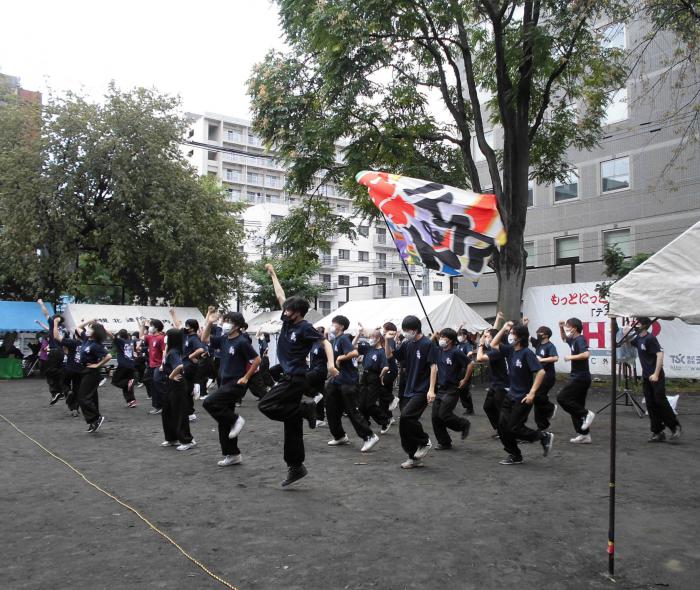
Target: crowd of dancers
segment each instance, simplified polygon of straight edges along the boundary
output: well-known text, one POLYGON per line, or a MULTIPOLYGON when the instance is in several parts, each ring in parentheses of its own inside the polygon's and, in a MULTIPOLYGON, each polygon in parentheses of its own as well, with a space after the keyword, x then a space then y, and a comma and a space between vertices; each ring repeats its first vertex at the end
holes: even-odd
MULTIPOLYGON (((104 367, 113 359, 105 344, 111 338, 117 363, 111 383, 122 391, 127 408, 137 407, 134 386, 144 383, 152 405, 151 414, 161 414, 164 437, 162 444, 184 452, 197 446, 189 425, 196 420, 194 401, 200 396, 203 408, 216 420, 222 456, 217 465, 224 467, 242 463, 239 439, 246 424, 238 409, 248 390, 258 399, 258 409, 270 419, 284 423, 284 459, 289 471, 281 486, 288 486, 306 475, 303 427, 305 420, 310 428, 328 427, 331 437, 327 444, 332 447, 350 444, 342 419, 346 416, 361 443, 360 452, 370 453, 395 423, 397 407, 399 437, 406 456, 402 469, 420 468, 431 449, 446 451, 453 447, 452 432, 462 440, 468 438, 474 408, 469 386, 476 362, 488 365, 490 382, 482 409, 506 453, 500 465, 523 464, 522 442, 540 443, 544 457, 549 456, 555 440, 549 426, 559 406, 570 415, 574 432, 571 444, 592 444, 591 428, 596 416, 585 404, 591 381, 588 347, 579 318, 559 322, 560 336, 569 349, 563 359, 571 364, 569 379, 556 396, 557 407, 548 396, 556 383, 555 364, 560 359, 549 326, 539 326, 531 338, 528 319, 507 322, 499 312, 494 327, 477 336, 462 329, 444 328, 429 337, 423 334, 420 318, 408 315, 403 319, 400 330, 391 322, 369 329, 363 326, 351 337, 348 317, 334 316, 328 333, 305 320, 310 304, 299 296, 287 297, 271 265, 266 266, 282 311, 282 325, 277 342, 277 364, 270 366, 267 335, 257 334, 259 352, 255 350, 243 315, 237 312, 220 313, 210 306, 203 327, 194 318, 182 322, 171 309, 172 327, 166 331, 160 319, 144 320, 138 333, 129 334, 125 329, 111 335, 97 320, 84 321, 69 335, 61 315, 51 315, 40 300, 49 327, 46 375, 53 405, 64 397, 70 413, 85 418, 88 433, 98 433, 105 419, 100 411, 98 391, 104 367), (430 405, 435 445, 423 427, 422 416, 430 405), (526 425, 532 411, 536 428, 526 425), (456 413, 459 404, 465 413, 456 413)), ((680 436, 682 429, 666 397, 662 350, 652 332, 649 318, 638 318, 628 341, 639 350, 645 398, 654 442, 680 436)))

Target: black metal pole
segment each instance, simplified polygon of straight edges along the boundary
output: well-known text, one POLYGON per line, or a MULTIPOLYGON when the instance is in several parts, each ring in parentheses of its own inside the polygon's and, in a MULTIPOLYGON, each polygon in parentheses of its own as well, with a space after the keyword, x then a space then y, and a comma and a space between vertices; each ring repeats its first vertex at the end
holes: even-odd
POLYGON ((410 273, 407 265, 405 261, 401 256, 400 252, 390 228, 387 220, 383 212, 380 210, 381 213, 387 227, 387 229, 391 236, 403 265, 418 300, 429 326, 432 333, 435 332, 431 322, 428 314, 424 306, 421 298, 415 285, 413 278, 410 273))
POLYGON ((616 408, 617 380, 617 322, 616 318, 611 318, 610 330, 611 334, 611 375, 612 379, 611 390, 611 410, 610 433, 610 464, 609 487, 609 524, 607 550, 608 554, 608 571, 610 578, 614 578, 615 538, 615 509, 616 487, 616 408))

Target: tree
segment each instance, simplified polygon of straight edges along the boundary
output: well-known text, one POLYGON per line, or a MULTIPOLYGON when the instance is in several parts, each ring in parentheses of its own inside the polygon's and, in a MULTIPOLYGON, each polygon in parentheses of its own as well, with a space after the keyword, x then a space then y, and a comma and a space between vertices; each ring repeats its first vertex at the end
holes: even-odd
POLYGON ((624 277, 650 257, 650 254, 644 253, 639 253, 628 259, 624 255, 623 251, 616 243, 605 249, 603 260, 605 266, 604 275, 614 279, 613 281, 603 282, 597 285, 596 290, 601 296, 607 298, 611 286, 618 280, 624 277))
MULTIPOLYGON (((42 188, 35 192, 18 189, 8 225, 19 229, 22 215, 30 215, 33 231, 24 236, 27 252, 40 252, 38 280, 23 286, 23 296, 47 295, 54 299, 64 293, 118 303, 124 291, 127 301, 205 306, 210 303, 226 304, 233 294, 241 291, 246 262, 239 248, 245 232, 236 214, 243 205, 228 203, 220 186, 212 179, 200 178, 184 159, 180 145, 188 123, 178 112, 178 100, 144 89, 121 91, 112 83, 102 103, 92 103, 70 92, 63 98, 51 97, 43 112, 40 167, 32 179, 42 188), (103 281, 105 289, 94 290, 103 281)), ((15 258, 12 275, 17 275, 26 261, 15 258)))
POLYGON ((551 1, 366 0, 278 0, 281 19, 291 50, 288 54, 271 53, 255 68, 249 84, 255 126, 268 145, 276 147, 291 166, 288 188, 302 193, 312 187, 315 172, 342 184, 364 214, 377 215, 353 179, 360 169, 380 168, 481 191, 488 184, 492 185, 509 240, 492 262, 499 281, 498 306, 508 317, 518 317, 525 275, 525 254, 523 243, 529 177, 545 183, 564 179, 568 171, 566 148, 589 149, 601 138, 600 121, 609 98, 608 90, 622 84, 621 51, 602 47, 603 34, 593 25, 605 10, 614 10, 616 3, 581 0, 574 2, 551 1), (491 147, 486 133, 491 125, 503 128, 503 147, 491 147), (484 153, 490 178, 479 178, 474 150, 484 153), (431 107, 431 101, 447 111, 443 122, 431 107), (342 164, 336 158, 336 143, 344 143, 342 164))

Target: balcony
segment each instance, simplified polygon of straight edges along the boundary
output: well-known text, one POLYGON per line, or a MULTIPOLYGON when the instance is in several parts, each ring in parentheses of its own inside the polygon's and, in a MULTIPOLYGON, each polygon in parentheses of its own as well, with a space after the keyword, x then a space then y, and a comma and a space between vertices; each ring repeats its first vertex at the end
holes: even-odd
POLYGON ((324 255, 320 257, 321 268, 335 268, 338 264, 338 260, 337 256, 324 255))

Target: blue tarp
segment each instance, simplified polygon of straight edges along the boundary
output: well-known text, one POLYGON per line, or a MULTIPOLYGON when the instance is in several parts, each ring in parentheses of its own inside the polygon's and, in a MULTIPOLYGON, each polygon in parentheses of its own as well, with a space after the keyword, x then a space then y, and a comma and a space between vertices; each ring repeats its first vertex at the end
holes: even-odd
MULTIPOLYGON (((35 322, 38 320, 45 324, 47 323, 39 304, 35 302, 0 301, 0 332, 7 332, 11 331, 22 332, 38 332, 44 330, 35 322)), ((49 313, 53 314, 53 307, 47 303, 46 306, 49 313)))

